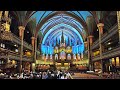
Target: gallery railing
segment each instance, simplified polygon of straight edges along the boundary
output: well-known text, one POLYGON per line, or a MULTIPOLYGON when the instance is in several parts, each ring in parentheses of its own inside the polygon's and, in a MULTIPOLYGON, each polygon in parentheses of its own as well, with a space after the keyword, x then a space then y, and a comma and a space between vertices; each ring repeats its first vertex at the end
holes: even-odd
MULTIPOLYGON (((6 59, 15 60, 19 61, 20 60, 20 56, 19 53, 14 52, 10 50, 0 48, 1 54, 0 55, 0 59, 3 59, 1 58, 6 59), (3 52, 3 53, 2 54, 2 52, 3 52)), ((23 55, 23 61, 26 61, 33 62, 32 57, 30 57, 23 55)))
MULTIPOLYGON (((118 29, 118 27, 116 23, 115 25, 111 27, 109 31, 103 34, 102 39, 102 43, 109 39, 111 37, 115 34, 117 33, 118 29)), ((99 47, 99 40, 97 40, 93 43, 92 48, 93 49, 94 49, 98 47, 99 47)))
MULTIPOLYGON (((10 55, 1 55, 0 58, 1 60, 1 58, 6 59, 15 60, 19 61, 20 59, 20 55, 12 54, 8 54, 10 55)), ((31 58, 24 56, 23 55, 23 60, 21 61, 24 61, 33 62, 32 58, 31 58)))
MULTIPOLYGON (((102 59, 110 58, 115 57, 120 55, 120 45, 117 46, 111 50, 109 50, 105 52, 103 52, 102 57, 102 59)), ((92 57, 92 61, 100 60, 100 56, 98 55, 94 57, 92 57)))
MULTIPOLYGON (((13 37, 13 41, 20 45, 21 43, 21 41, 19 37, 12 33, 13 37)), ((32 45, 28 44, 25 40, 23 43, 23 45, 24 47, 30 50, 32 50, 32 45)))

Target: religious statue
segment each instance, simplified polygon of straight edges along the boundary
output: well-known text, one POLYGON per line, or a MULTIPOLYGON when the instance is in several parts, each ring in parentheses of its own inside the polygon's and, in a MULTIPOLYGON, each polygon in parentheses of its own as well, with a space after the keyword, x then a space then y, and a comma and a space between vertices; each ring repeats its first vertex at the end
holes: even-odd
POLYGON ((2 24, 4 28, 5 31, 9 32, 10 30, 10 24, 7 22, 2 24))

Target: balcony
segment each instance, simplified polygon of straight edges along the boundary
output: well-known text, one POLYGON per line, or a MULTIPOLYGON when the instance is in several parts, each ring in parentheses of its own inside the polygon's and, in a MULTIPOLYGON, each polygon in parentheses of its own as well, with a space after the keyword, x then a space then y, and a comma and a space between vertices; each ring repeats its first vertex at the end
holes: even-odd
MULTIPOLYGON (((1 51, 0 56, 0 60, 1 58, 8 59, 9 58, 11 60, 15 60, 20 61, 20 55, 17 53, 10 50, 0 48, 0 53, 1 51), (2 53, 3 51, 3 55, 2 53), (7 54, 4 54, 5 53, 7 54)), ((23 56, 23 60, 21 61, 24 61, 33 62, 32 57, 23 56)))
MULTIPOLYGON (((119 45, 113 49, 106 52, 103 52, 102 57, 102 59, 112 58, 113 57, 120 56, 120 46, 119 45)), ((92 61, 95 61, 100 60, 100 56, 99 55, 94 57, 93 57, 92 61)))
MULTIPOLYGON (((111 27, 109 31, 103 34, 102 38, 100 39, 102 39, 102 43, 109 39, 111 37, 115 34, 117 33, 118 29, 118 27, 116 23, 113 27, 111 27)), ((94 49, 98 47, 99 47, 99 40, 97 40, 93 43, 92 48, 93 49, 94 49)))
MULTIPOLYGON (((21 45, 21 41, 19 37, 12 33, 13 39, 14 42, 20 45, 21 45)), ((32 50, 32 46, 25 41, 24 40, 23 45, 24 47, 30 50, 32 50)))
MULTIPOLYGON (((8 59, 9 58, 11 60, 15 60, 20 61, 20 55, 2 55, 1 57, 0 55, 0 60, 1 58, 8 59)), ((34 62, 32 60, 32 59, 27 57, 23 56, 23 60, 22 61, 34 62)))

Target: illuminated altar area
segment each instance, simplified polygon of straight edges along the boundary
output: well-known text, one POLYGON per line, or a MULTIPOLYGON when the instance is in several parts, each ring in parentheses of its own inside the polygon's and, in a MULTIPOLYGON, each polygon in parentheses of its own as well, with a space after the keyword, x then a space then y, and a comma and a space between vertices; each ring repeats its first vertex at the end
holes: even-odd
MULTIPOLYGON (((40 48, 41 52, 41 56, 40 60, 45 63, 41 63, 44 65, 51 65, 47 63, 49 62, 53 62, 53 65, 55 65, 57 69, 68 69, 70 68, 70 64, 76 64, 76 68, 77 66, 77 64, 79 62, 83 61, 84 55, 83 56, 84 52, 84 44, 82 36, 79 34, 78 30, 77 30, 68 24, 65 24, 68 23, 77 23, 77 25, 81 26, 81 28, 79 28, 82 32, 82 26, 76 21, 71 17, 64 14, 57 14, 59 15, 55 16, 46 22, 42 27, 41 29, 41 33, 45 34, 44 35, 43 39, 42 37, 40 48), (52 20, 51 19, 55 19, 56 21, 54 22, 58 22, 60 23, 48 29, 50 30, 46 31, 44 30, 47 29, 48 26, 49 28, 49 23, 52 23, 48 21, 52 20), (71 19, 71 22, 67 20, 71 19), (78 62, 75 63, 73 62, 78 62), (64 23, 65 21, 66 23, 64 23)), ((40 62, 39 64, 41 64, 40 62)))

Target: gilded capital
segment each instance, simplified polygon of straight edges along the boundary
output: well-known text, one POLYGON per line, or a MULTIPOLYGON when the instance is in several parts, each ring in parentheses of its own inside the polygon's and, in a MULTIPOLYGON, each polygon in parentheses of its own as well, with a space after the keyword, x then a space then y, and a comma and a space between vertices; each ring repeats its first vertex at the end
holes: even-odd
POLYGON ((98 25, 97 23, 97 26, 99 30, 100 33, 103 34, 103 28, 104 24, 103 23, 99 23, 98 25))
POLYGON ((90 35, 87 37, 92 38, 93 38, 93 35, 90 35))
POLYGON ((105 25, 102 23, 98 23, 97 25, 98 29, 99 27, 103 27, 105 25))
POLYGON ((20 37, 24 35, 25 26, 24 28, 24 26, 20 26, 18 27, 19 31, 19 35, 20 37))
POLYGON ((88 42, 86 40, 84 43, 85 47, 87 47, 88 42))
POLYGON ((85 41, 84 44, 87 44, 87 41, 85 41))
POLYGON ((17 27, 20 29, 18 30, 25 30, 25 28, 26 27, 22 26, 17 27))
POLYGON ((36 37, 31 37, 32 40, 36 39, 34 38, 36 37))

